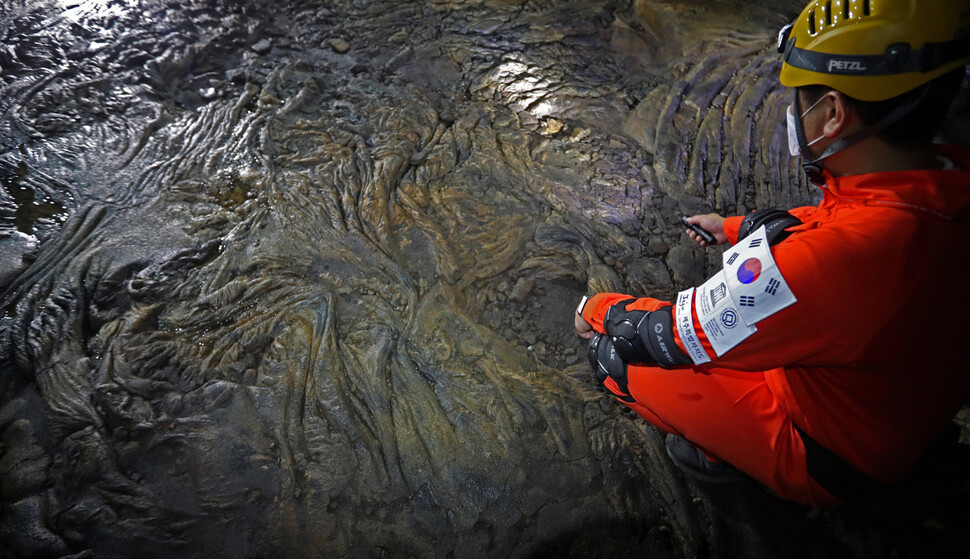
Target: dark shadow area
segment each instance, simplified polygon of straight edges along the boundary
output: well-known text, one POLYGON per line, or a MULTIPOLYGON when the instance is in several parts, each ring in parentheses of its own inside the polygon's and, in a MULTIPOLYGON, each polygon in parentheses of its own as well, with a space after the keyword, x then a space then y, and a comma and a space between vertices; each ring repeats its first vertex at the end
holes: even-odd
POLYGON ((970 445, 958 443, 959 428, 954 424, 936 440, 913 471, 898 485, 841 507, 815 510, 781 501, 752 481, 725 485, 694 483, 704 498, 706 513, 718 520, 710 527, 711 557, 748 557, 752 556, 806 558, 919 557, 965 557, 970 541, 970 445))

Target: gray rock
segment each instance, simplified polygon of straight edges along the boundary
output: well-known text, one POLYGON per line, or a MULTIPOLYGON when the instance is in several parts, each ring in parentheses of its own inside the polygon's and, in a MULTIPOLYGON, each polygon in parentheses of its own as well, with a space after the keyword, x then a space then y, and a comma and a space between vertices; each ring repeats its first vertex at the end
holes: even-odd
POLYGON ((348 52, 351 46, 349 42, 344 39, 340 38, 333 38, 328 41, 328 43, 335 53, 336 52, 342 54, 348 52))
POLYGON ((272 44, 270 40, 264 38, 255 43, 252 47, 252 50, 258 54, 267 54, 272 49, 272 44))
POLYGON ((27 268, 30 259, 37 249, 37 240, 34 236, 24 234, 18 231, 12 231, 0 235, 0 287, 5 286, 27 268))

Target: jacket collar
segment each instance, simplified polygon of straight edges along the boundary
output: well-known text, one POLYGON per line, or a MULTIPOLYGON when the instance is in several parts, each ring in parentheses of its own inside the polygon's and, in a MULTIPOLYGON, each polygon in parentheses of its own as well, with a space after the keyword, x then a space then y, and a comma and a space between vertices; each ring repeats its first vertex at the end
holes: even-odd
POLYGON ((956 168, 952 170, 921 170, 882 172, 836 177, 825 171, 826 183, 823 189, 826 193, 844 201, 873 205, 887 205, 921 211, 949 220, 962 218, 970 214, 970 148, 950 145, 937 145, 933 147, 937 154, 953 161, 956 168))

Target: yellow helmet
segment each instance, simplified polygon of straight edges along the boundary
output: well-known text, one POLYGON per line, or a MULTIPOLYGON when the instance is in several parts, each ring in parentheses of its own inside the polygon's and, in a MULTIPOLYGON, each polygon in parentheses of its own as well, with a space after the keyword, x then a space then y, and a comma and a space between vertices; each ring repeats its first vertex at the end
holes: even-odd
POLYGON ((880 101, 900 95, 970 62, 970 0, 815 0, 810 2, 795 22, 782 29, 778 41, 779 52, 784 54, 780 80, 784 86, 826 85, 861 101, 880 101))

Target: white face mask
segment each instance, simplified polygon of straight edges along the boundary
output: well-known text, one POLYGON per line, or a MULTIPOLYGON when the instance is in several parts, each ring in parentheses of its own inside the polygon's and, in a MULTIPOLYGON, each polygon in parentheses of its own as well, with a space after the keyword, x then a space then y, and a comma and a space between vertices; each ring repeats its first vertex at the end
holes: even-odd
MULTIPOLYGON (((801 156, 807 159, 810 158, 810 154, 803 154, 801 150, 796 122, 792 103, 787 107, 786 117, 787 131, 790 155, 794 157, 801 156)), ((825 98, 823 95, 811 106, 798 117, 799 121, 819 104, 825 98)), ((823 134, 805 145, 806 148, 812 146, 826 136, 823 134)))

